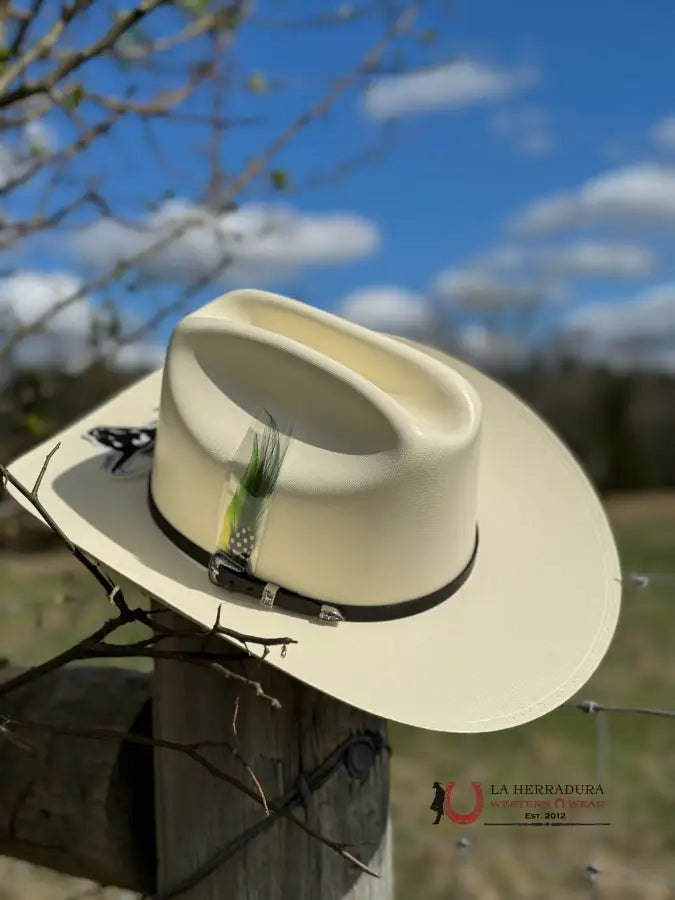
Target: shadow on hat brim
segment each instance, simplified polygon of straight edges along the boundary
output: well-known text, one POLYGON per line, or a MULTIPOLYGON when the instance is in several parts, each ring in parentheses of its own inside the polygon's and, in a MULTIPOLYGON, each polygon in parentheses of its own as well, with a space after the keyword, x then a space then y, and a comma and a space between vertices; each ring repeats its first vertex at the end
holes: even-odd
MULTIPOLYGON (((154 525, 147 504, 147 478, 115 479, 101 469, 101 451, 80 437, 86 429, 99 425, 137 426, 152 419, 159 402, 161 371, 146 377, 14 462, 9 469, 23 484, 32 485, 48 452, 59 439, 61 447, 51 461, 40 489, 40 500, 72 541, 127 582, 202 626, 212 628, 220 605, 220 623, 238 631, 266 637, 289 637, 297 641, 282 659, 279 647, 271 650, 267 662, 342 701, 388 719, 418 727, 447 732, 486 732, 520 725, 548 713, 575 694, 595 671, 611 643, 620 610, 621 576, 615 544, 604 510, 584 472, 552 431, 513 394, 477 370, 439 351, 411 344, 458 370, 477 389, 484 407, 478 506, 480 546, 473 574, 459 592, 431 610, 404 619, 374 623, 341 623, 336 628, 260 607, 211 585, 204 569, 177 549, 154 525)), ((10 485, 9 491, 33 513, 33 509, 10 485)))

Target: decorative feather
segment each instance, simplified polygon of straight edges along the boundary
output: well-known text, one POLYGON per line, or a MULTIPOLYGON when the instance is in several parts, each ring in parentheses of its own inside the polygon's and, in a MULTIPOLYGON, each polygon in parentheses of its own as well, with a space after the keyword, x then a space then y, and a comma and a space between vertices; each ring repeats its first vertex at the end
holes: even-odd
POLYGON ((248 559, 253 549, 261 519, 264 513, 267 501, 275 489, 288 444, 288 438, 282 443, 282 437, 276 422, 269 412, 265 411, 270 423, 264 426, 262 436, 254 434, 251 454, 244 474, 225 512, 218 541, 218 548, 241 558, 248 559))

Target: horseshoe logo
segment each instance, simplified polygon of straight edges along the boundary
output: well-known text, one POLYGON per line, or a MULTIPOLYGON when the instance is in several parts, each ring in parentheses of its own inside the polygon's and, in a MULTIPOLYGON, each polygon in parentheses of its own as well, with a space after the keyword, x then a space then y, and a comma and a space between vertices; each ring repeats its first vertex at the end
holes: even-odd
POLYGON ((445 788, 444 811, 445 815, 454 823, 463 825, 472 823, 481 815, 483 808, 483 796, 482 789, 479 783, 471 782, 474 791, 475 799, 475 804, 473 810, 466 814, 457 813, 453 808, 451 802, 451 795, 456 783, 452 782, 447 784, 445 788))

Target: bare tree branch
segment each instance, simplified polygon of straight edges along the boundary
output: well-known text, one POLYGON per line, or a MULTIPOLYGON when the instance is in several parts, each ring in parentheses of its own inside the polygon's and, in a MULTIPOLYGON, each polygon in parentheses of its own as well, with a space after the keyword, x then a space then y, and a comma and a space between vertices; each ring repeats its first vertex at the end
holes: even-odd
POLYGON ((12 41, 8 49, 8 58, 14 58, 21 48, 31 25, 35 22, 39 15, 44 2, 44 0, 32 0, 31 7, 19 21, 19 25, 12 41))
POLYGON ((92 0, 76 0, 71 7, 66 7, 60 18, 41 41, 0 78, 0 107, 8 106, 39 93, 47 93, 68 75, 93 58, 101 55, 111 48, 119 38, 157 8, 170 0, 143 0, 133 9, 126 13, 120 14, 112 27, 104 34, 86 47, 73 52, 47 75, 40 79, 20 85, 13 90, 7 90, 8 86, 26 69, 28 65, 54 45, 73 16, 91 4, 92 0), (44 41, 47 45, 37 50, 44 41), (27 63, 25 57, 31 57, 27 63))
POLYGON ((82 196, 75 199, 46 216, 37 216, 33 218, 17 222, 3 222, 3 232, 0 236, 0 251, 4 250, 20 239, 40 231, 57 226, 71 214, 93 200, 94 194, 87 192, 82 196))
POLYGON ((94 125, 65 148, 55 151, 51 154, 38 156, 33 164, 24 168, 15 176, 7 180, 0 188, 0 196, 10 193, 16 188, 25 184, 39 172, 52 163, 71 159, 89 147, 96 140, 109 132, 112 127, 121 118, 121 113, 114 113, 110 117, 94 125))
MULTIPOLYGON (((421 0, 416 0, 405 8, 383 36, 352 71, 336 81, 321 100, 311 106, 291 123, 266 149, 251 160, 240 174, 229 183, 223 199, 225 205, 233 201, 261 172, 277 154, 314 120, 324 114, 336 100, 364 74, 372 69, 394 39, 411 28, 420 9, 421 0)), ((32 322, 15 331, 0 350, 0 362, 9 359, 17 346, 27 337, 42 330, 54 316, 72 304, 116 279, 126 271, 147 261, 190 231, 196 225, 204 223, 185 220, 176 225, 150 245, 119 262, 101 275, 94 278, 69 295, 58 301, 32 322)))
POLYGON ((336 81, 322 99, 303 113, 280 134, 278 138, 269 145, 267 149, 253 159, 239 177, 230 184, 226 198, 232 200, 253 180, 275 155, 296 137, 309 123, 323 115, 338 98, 343 93, 362 75, 374 66, 394 39, 411 28, 421 8, 421 0, 416 0, 405 8, 386 33, 352 71, 336 81))
POLYGON ((335 11, 322 12, 302 19, 289 20, 275 19, 259 16, 252 18, 254 24, 267 28, 290 30, 308 29, 339 25, 341 25, 362 19, 372 12, 378 9, 379 4, 374 2, 360 4, 352 3, 344 3, 335 11))
POLYGON ((45 57, 61 37, 69 23, 92 4, 94 0, 75 0, 71 5, 62 7, 61 14, 45 34, 31 49, 27 51, 11 66, 7 67, 3 75, 0 75, 0 107, 8 106, 30 95, 28 87, 23 88, 26 93, 8 92, 8 87, 37 60, 45 57))
POLYGON ((162 53, 172 49, 210 30, 215 30, 222 22, 222 17, 216 11, 199 17, 174 34, 166 37, 148 41, 131 47, 115 48, 115 52, 122 60, 138 60, 156 56, 158 53, 162 53))

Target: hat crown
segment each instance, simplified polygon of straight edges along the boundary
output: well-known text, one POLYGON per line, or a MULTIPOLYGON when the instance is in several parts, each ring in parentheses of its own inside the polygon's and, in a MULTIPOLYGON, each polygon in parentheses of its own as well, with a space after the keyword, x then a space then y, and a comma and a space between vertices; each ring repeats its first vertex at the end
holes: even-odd
POLYGON ((237 451, 251 426, 262 432, 265 410, 292 435, 250 564, 254 575, 316 599, 338 604, 384 604, 409 600, 438 589, 460 573, 472 554, 475 538, 481 406, 475 390, 456 371, 404 344, 296 301, 265 292, 245 290, 228 293, 183 319, 173 332, 164 369, 152 485, 154 501, 175 528, 206 551, 215 550, 224 489, 236 467, 237 451))

